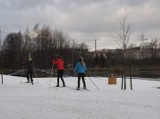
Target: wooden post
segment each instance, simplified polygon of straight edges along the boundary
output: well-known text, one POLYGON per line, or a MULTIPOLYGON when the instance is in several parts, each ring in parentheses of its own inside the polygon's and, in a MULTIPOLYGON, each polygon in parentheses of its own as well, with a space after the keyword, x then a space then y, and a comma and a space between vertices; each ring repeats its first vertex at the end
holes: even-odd
POLYGON ((127 88, 127 75, 129 75, 130 81, 130 85, 131 91, 133 89, 132 84, 132 78, 131 65, 128 63, 124 65, 122 71, 122 75, 121 88, 122 90, 126 90, 127 88), (129 72, 128 73, 128 71, 129 71, 129 72))
POLYGON ((1 75, 2 85, 3 83, 3 74, 1 74, 1 75))
POLYGON ((123 87, 124 75, 124 68, 122 68, 122 77, 121 88, 123 91, 123 87))
POLYGON ((1 82, 3 85, 3 72, 2 65, 2 61, 1 63, 1 82))
POLYGON ((130 85, 131 91, 133 89, 132 84, 132 70, 130 65, 130 85))

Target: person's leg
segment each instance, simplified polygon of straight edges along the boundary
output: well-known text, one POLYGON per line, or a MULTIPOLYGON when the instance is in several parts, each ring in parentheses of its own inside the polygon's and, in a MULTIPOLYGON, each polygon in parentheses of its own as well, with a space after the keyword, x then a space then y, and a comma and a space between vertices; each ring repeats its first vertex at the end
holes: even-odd
POLYGON ((86 89, 86 85, 84 77, 84 73, 82 76, 83 86, 83 88, 86 89))
POLYGON ((30 83, 29 78, 29 72, 27 70, 27 82, 25 83, 30 83))
POLYGON ((56 87, 59 87, 59 71, 57 71, 57 83, 56 87))
POLYGON ((65 87, 65 83, 63 77, 64 70, 60 70, 60 77, 62 81, 63 85, 63 87, 65 87))
POLYGON ((32 86, 33 84, 32 72, 30 72, 30 75, 32 86))
POLYGON ((78 75, 78 85, 77 90, 81 89, 80 88, 80 77, 81 77, 79 73, 78 75))

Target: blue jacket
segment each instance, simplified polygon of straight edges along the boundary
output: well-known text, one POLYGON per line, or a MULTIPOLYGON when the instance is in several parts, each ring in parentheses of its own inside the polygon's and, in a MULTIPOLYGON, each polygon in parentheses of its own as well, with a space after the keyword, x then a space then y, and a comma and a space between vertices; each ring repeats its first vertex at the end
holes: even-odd
POLYGON ((75 67, 74 70, 75 71, 78 73, 85 73, 86 71, 86 65, 82 66, 80 62, 78 62, 75 67))

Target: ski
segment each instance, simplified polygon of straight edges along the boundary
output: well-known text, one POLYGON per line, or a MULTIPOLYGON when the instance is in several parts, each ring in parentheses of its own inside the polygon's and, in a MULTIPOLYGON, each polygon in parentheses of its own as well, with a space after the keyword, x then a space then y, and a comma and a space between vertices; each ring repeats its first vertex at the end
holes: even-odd
POLYGON ((85 89, 81 88, 80 89, 69 87, 67 85, 67 88, 78 91, 91 91, 89 89, 85 89))

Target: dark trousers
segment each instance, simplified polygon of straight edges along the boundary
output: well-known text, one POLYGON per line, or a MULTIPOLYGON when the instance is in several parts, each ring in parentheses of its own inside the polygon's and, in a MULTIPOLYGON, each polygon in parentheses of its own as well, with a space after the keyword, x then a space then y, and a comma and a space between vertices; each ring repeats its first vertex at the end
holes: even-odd
POLYGON ((59 85, 59 77, 62 81, 63 85, 65 85, 65 83, 63 77, 64 70, 58 70, 57 75, 57 85, 59 85))
POLYGON ((27 78, 28 82, 30 82, 29 77, 31 80, 31 82, 33 82, 32 75, 32 71, 28 71, 27 74, 27 78))
POLYGON ((78 87, 76 88, 80 88, 80 80, 82 77, 83 87, 84 88, 86 88, 86 84, 84 79, 85 75, 84 73, 78 73, 78 87))

